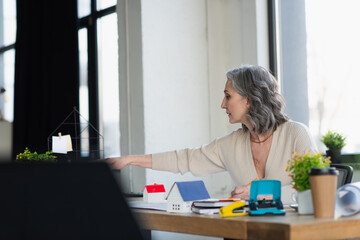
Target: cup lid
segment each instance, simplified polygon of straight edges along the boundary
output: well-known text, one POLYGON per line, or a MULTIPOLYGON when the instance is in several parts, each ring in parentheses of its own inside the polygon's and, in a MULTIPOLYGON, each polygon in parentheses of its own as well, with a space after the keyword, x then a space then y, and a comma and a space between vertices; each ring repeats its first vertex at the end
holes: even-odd
POLYGON ((339 173, 336 169, 335 167, 330 167, 328 168, 311 168, 311 170, 309 174, 308 174, 309 176, 314 175, 338 175, 339 173))

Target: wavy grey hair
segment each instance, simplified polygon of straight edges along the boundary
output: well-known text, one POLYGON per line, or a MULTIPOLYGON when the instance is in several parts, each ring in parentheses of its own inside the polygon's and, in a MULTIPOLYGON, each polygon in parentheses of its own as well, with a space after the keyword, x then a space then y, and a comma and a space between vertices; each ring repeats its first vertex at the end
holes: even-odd
MULTIPOLYGON (((283 123, 289 120, 288 116, 283 112, 284 106, 284 100, 282 96, 279 92, 277 81, 273 75, 263 67, 246 65, 236 69, 231 70, 226 73, 227 78, 231 81, 233 88, 241 95, 248 98, 250 102, 250 108, 247 116, 254 128, 253 130, 258 133, 266 133, 272 130, 276 130, 277 127, 283 123)), ((243 129, 248 132, 248 129, 243 123, 243 129)))

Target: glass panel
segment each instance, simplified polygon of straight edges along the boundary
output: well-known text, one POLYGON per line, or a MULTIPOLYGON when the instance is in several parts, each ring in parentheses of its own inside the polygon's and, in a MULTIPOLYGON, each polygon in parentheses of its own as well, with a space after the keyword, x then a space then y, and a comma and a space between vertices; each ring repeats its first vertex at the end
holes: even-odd
POLYGON ((98 11, 104 9, 108 8, 109 7, 113 6, 117 4, 117 1, 115 0, 97 0, 97 9, 98 11))
POLYGON ((359 129, 360 108, 356 106, 360 101, 360 96, 358 88, 359 77, 358 70, 360 50, 360 29, 358 25, 360 18, 359 12, 360 8, 360 1, 356 0, 345 0, 340 2, 336 0, 318 0, 316 1, 306 0, 306 12, 308 60, 307 64, 308 68, 308 85, 310 120, 310 130, 319 142, 320 150, 324 152, 326 150, 324 145, 320 141, 321 136, 325 134, 329 129, 344 134, 347 138, 347 143, 342 152, 349 153, 360 152, 360 127, 359 129))
MULTIPOLYGON (((4 10, 3 4, 3 0, 0 0, 0 48, 4 46, 4 13, 3 8, 4 10)), ((0 83, 1 85, 1 81, 0 83)))
POLYGON ((81 131, 81 157, 85 157, 89 156, 89 130, 90 129, 86 128, 89 117, 89 102, 88 79, 88 47, 87 36, 88 32, 86 28, 84 28, 79 30, 79 51, 80 73, 80 80, 79 99, 80 103, 79 110, 80 113, 83 118, 80 117, 81 131))
POLYGON ((4 84, 0 84, 0 88, 4 88, 6 91, 2 94, 0 96, 0 105, 4 119, 8 121, 13 122, 14 102, 14 80, 15 58, 15 51, 14 49, 6 51, 2 56, 3 56, 3 63, 4 69, 3 76, 0 77, 4 79, 4 84))
MULTIPOLYGON (((4 11, 2 12, 4 21, 3 24, 3 32, 4 30, 3 42, 0 46, 6 46, 12 44, 14 44, 16 40, 16 1, 12 0, 2 0, 3 2, 4 11)), ((1 32, 1 27, 0 30, 1 32)))
POLYGON ((104 138, 104 151, 105 157, 118 156, 120 155, 120 147, 119 100, 118 65, 118 43, 117 20, 117 15, 115 13, 106 16, 98 20, 98 44, 99 89, 100 121, 100 128, 104 138))
POLYGON ((89 15, 91 10, 91 1, 89 0, 78 0, 78 18, 81 18, 89 15))

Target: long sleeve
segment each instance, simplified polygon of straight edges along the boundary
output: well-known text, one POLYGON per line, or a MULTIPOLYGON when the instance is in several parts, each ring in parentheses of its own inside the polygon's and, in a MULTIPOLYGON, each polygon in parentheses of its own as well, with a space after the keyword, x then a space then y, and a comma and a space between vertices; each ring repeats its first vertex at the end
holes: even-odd
MULTIPOLYGON (((258 177, 253 161, 250 143, 250 134, 240 129, 226 136, 217 139, 209 144, 193 149, 186 149, 163 153, 153 154, 152 161, 152 168, 155 170, 169 171, 182 174, 189 172, 197 176, 201 176, 223 171, 228 171, 233 180, 236 185, 246 185, 254 179, 258 177)), ((274 133, 266 165, 265 174, 265 179, 277 179, 281 181, 283 185, 290 184, 291 180, 288 174, 285 170, 288 162, 296 150, 300 155, 309 151, 314 153, 318 151, 315 143, 308 129, 305 125, 295 122, 289 121, 279 126, 274 133)))
POLYGON ((152 167, 155 170, 163 170, 170 171, 176 173, 183 173, 190 172, 197 176, 210 175, 208 174, 219 172, 227 170, 226 169, 222 160, 221 154, 219 151, 219 143, 229 141, 226 139, 232 136, 227 136, 221 139, 217 139, 210 143, 211 144, 204 145, 198 148, 178 150, 164 153, 153 154, 152 167))

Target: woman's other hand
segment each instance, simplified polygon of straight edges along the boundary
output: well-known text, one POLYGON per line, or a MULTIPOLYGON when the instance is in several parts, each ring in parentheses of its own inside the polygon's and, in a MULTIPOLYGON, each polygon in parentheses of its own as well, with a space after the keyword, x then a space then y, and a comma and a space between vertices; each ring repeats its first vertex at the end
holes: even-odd
POLYGON ((234 198, 239 198, 243 200, 249 200, 250 188, 250 186, 248 185, 244 185, 240 186, 236 186, 234 189, 231 193, 231 197, 234 198))

